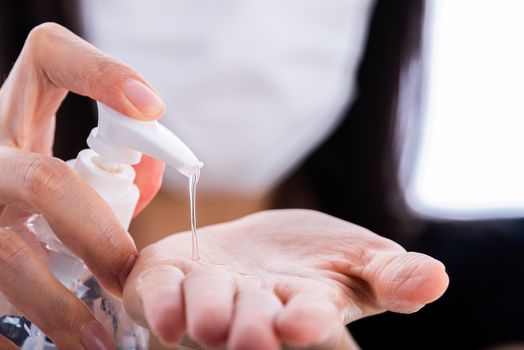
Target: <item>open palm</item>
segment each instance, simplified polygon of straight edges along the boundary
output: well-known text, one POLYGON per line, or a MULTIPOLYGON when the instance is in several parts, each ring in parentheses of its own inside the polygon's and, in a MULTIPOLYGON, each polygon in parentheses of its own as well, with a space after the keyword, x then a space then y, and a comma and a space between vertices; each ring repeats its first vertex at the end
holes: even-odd
POLYGON ((189 232, 173 235, 144 249, 139 258, 125 288, 124 299, 127 309, 136 320, 147 326, 167 344, 176 344, 185 334, 205 346, 214 347, 226 345, 231 349, 279 349, 282 343, 298 348, 341 349, 351 348, 352 340, 343 325, 357 319, 389 310, 397 312, 410 313, 439 298, 447 288, 448 278, 441 262, 422 254, 407 252, 400 246, 363 228, 321 213, 305 210, 277 210, 257 213, 232 222, 206 227, 198 230, 201 261, 191 259, 191 236, 189 232))

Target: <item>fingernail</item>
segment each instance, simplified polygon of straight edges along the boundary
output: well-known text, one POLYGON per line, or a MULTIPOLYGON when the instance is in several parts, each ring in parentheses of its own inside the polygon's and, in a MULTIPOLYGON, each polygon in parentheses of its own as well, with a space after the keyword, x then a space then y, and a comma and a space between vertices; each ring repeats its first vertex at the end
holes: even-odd
POLYGON ((134 253, 128 259, 121 272, 120 271, 119 279, 120 285, 123 290, 125 283, 136 261, 137 257, 134 253))
POLYGON ((98 322, 93 320, 87 324, 82 327, 81 332, 81 340, 84 346, 89 350, 113 350, 115 347, 113 342, 111 338, 102 326, 98 322))
POLYGON ((141 82, 137 80, 133 79, 129 79, 124 82, 123 86, 123 90, 126 97, 139 111, 145 114, 155 114, 161 112, 164 107, 163 103, 160 97, 151 89, 141 82))

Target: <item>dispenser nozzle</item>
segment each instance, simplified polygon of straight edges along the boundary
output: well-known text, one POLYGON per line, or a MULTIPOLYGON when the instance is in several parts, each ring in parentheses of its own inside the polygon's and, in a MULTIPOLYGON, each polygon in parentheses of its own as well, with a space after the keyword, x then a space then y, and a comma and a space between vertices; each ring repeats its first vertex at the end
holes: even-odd
POLYGON ((192 152, 176 135, 163 125, 156 121, 141 121, 129 118, 99 102, 98 103, 99 116, 98 127, 92 130, 87 141, 89 147, 106 159, 112 161, 128 164, 137 164, 140 160, 142 152, 164 162, 185 176, 190 177, 200 169, 203 165, 192 152))

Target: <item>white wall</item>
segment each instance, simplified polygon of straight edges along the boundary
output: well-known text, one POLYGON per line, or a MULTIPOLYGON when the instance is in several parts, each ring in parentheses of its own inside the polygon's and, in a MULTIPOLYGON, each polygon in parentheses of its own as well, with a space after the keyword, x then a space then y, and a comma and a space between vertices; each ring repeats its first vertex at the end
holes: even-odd
POLYGON ((428 60, 428 77, 422 139, 412 179, 408 188, 408 199, 413 209, 425 215, 466 219, 487 217, 524 215, 524 0, 434 0, 429 3, 428 60))

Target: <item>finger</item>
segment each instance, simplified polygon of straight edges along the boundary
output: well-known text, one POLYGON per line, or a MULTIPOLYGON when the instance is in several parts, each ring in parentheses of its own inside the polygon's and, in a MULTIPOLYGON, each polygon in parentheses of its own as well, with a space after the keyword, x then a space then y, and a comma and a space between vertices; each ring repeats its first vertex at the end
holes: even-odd
POLYGON ((164 110, 164 106, 160 98, 149 83, 134 70, 128 66, 107 55, 60 25, 52 23, 46 23, 33 29, 27 40, 29 52, 32 56, 36 68, 48 79, 47 85, 51 84, 58 88, 64 88, 75 93, 87 96, 104 103, 128 116, 140 119, 157 119, 164 110))
POLYGON ((2 111, 1 115, 2 121, 16 137, 15 142, 21 147, 20 143, 28 142, 25 138, 24 128, 28 125, 28 119, 33 120, 45 129, 49 127, 42 119, 52 119, 68 90, 100 101, 124 114, 133 118, 145 120, 157 119, 164 112, 164 105, 158 94, 146 80, 130 67, 110 57, 62 26, 52 23, 45 23, 34 28, 29 35, 22 51, 10 74, 0 91, 2 111))
POLYGON ((87 184, 83 181, 63 162, 57 159, 7 147, 0 147, 0 164, 11 171, 0 171, 0 202, 25 207, 29 206, 32 210, 43 214, 53 230, 61 241, 86 263, 106 289, 113 294, 120 295, 123 286, 137 255, 134 243, 130 236, 121 226, 111 210, 100 196, 87 184))
POLYGON ((102 327, 94 318, 85 305, 62 285, 51 273, 42 262, 37 259, 29 247, 13 232, 4 228, 0 228, 0 289, 6 299, 10 303, 48 335, 59 348, 68 349, 112 349, 114 346, 109 336, 102 327))
POLYGON ((233 278, 230 273, 220 269, 206 266, 198 270, 195 270, 188 274, 183 284, 186 312, 186 323, 189 336, 200 343, 210 347, 216 347, 224 345, 227 339, 232 317, 234 296, 236 291, 236 286, 233 278))
MULTIPOLYGON (((130 315, 136 319, 141 319, 146 321, 148 326, 155 336, 161 340, 165 345, 175 345, 180 341, 185 331, 185 324, 184 303, 182 289, 182 282, 184 278, 183 272, 174 266, 165 264, 155 265, 143 271, 131 274, 124 292, 124 300, 126 308, 130 315)), ((141 269, 142 266, 140 258, 137 263, 137 268, 141 269)))
POLYGON ((238 293, 236 299, 234 315, 228 342, 228 349, 236 350, 249 349, 258 350, 256 349, 265 350, 280 349, 280 342, 274 328, 274 323, 276 316, 282 309, 282 305, 279 299, 273 293, 260 289, 254 289, 250 290, 243 290, 238 293))
POLYGON ((339 322, 336 327, 333 333, 333 337, 325 339, 325 341, 315 345, 307 347, 307 350, 359 350, 360 348, 347 329, 342 322, 339 322))
POLYGON ((140 163, 134 166, 136 174, 134 183, 138 187, 140 195, 138 202, 133 215, 134 216, 138 215, 151 201, 160 189, 162 182, 162 177, 165 166, 164 163, 153 158, 143 154, 140 163))
POLYGON ((358 350, 361 348, 360 347, 356 342, 345 326, 341 322, 340 327, 341 325, 341 332, 340 330, 341 335, 340 339, 333 348, 333 350, 358 350))
POLYGON ((338 312, 335 306, 328 301, 321 298, 306 294, 298 294, 291 299, 277 317, 275 324, 278 333, 282 341, 293 347, 304 348, 312 347, 317 348, 333 349, 340 343, 345 331, 338 312))
POLYGON ((441 297, 449 285, 449 278, 445 271, 445 266, 439 261, 424 254, 412 252, 401 252, 399 253, 378 254, 364 270, 364 278, 370 282, 375 293, 378 304, 391 311, 403 313, 411 313, 417 311, 425 305, 434 301, 441 297))

